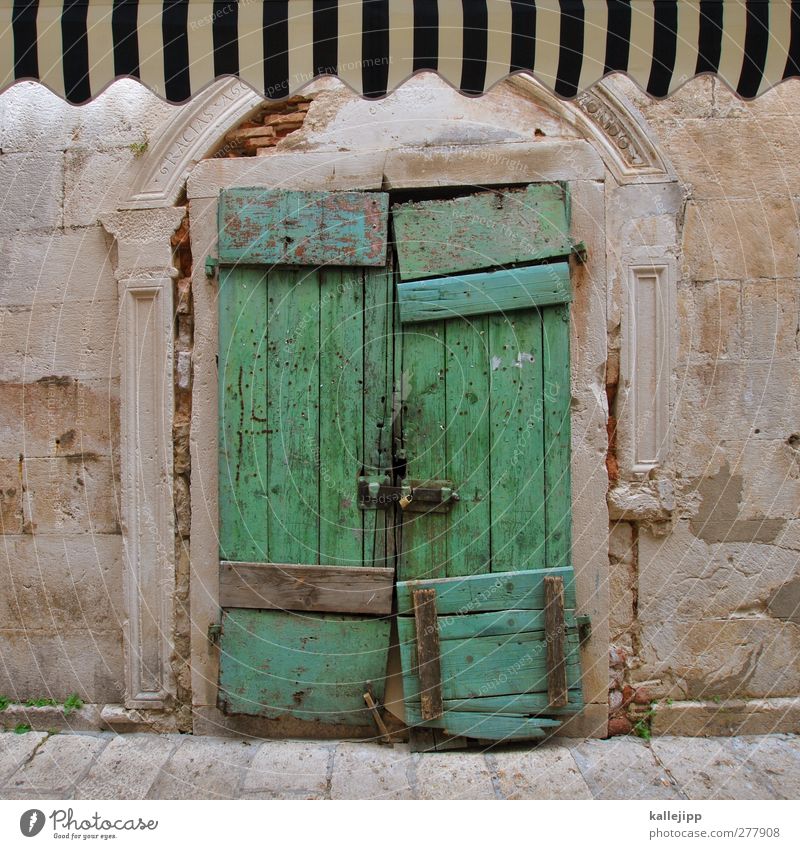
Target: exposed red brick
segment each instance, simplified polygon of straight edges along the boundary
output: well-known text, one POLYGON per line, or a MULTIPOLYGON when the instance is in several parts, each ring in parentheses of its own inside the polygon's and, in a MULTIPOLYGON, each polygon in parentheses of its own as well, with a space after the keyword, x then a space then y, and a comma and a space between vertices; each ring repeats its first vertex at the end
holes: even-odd
POLYGON ((608 736, 616 736, 628 734, 632 731, 632 724, 626 716, 622 715, 616 715, 609 718, 608 727, 608 736))

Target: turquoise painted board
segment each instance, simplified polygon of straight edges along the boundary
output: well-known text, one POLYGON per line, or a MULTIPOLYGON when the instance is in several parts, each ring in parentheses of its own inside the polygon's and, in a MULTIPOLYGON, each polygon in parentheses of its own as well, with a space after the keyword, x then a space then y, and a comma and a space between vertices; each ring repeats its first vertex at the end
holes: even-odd
POLYGON ((219 259, 221 263, 240 264, 283 264, 309 266, 332 265, 357 266, 383 266, 386 262, 388 218, 388 194, 372 192, 310 192, 255 188, 233 188, 221 192, 219 206, 219 259))
POLYGON ((413 615, 412 591, 422 589, 435 589, 437 593, 437 615, 447 614, 464 615, 470 613, 498 611, 506 611, 511 609, 544 610, 544 590, 543 577, 548 576, 561 576, 564 581, 565 609, 575 609, 574 573, 571 567, 557 567, 518 572, 494 573, 468 577, 416 580, 397 583, 398 615, 413 615))
POLYGON ((540 183, 517 189, 498 189, 446 200, 430 200, 405 203, 393 206, 392 211, 395 241, 401 280, 443 276, 471 270, 493 268, 569 255, 572 249, 565 190, 563 186, 551 183, 540 183))
POLYGON ((388 619, 333 615, 304 614, 232 608, 224 612, 220 662, 220 708, 227 713, 255 714, 271 718, 287 716, 328 724, 372 726, 372 720, 366 710, 363 696, 369 681, 377 698, 382 699, 388 652, 390 623, 388 619))
POLYGON ((572 300, 568 263, 562 262, 495 271, 460 275, 402 283, 397 286, 401 322, 405 324, 493 313, 502 314, 518 310, 563 303, 572 300))

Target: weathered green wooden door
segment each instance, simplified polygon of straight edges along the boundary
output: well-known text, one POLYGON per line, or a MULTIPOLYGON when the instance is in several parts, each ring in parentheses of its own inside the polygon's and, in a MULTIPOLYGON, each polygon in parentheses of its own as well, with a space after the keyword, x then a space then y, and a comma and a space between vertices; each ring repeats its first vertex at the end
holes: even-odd
POLYGON ((569 251, 567 202, 562 186, 548 184, 393 206, 394 254, 386 254, 387 197, 380 194, 329 194, 233 190, 222 195, 220 221, 220 534, 222 617, 220 704, 227 712, 292 717, 339 724, 368 725, 363 696, 368 681, 380 699, 386 669, 392 584, 397 575, 396 607, 408 723, 452 734, 491 739, 538 736, 581 705, 573 577, 570 556, 569 414, 569 251))
POLYGON ((446 508, 404 513, 398 561, 398 622, 404 674, 406 717, 410 724, 488 740, 539 736, 582 707, 573 575, 570 554, 570 457, 569 278, 566 198, 560 185, 537 185, 526 189, 483 193, 457 199, 406 204, 393 209, 400 279, 397 289, 402 335, 403 408, 401 437, 406 491, 443 486, 450 497, 446 508))
POLYGON ((370 682, 377 699, 382 695, 389 641, 393 572, 385 513, 358 509, 357 477, 384 472, 391 461, 391 396, 387 358, 391 347, 392 279, 386 264, 387 197, 383 194, 286 192, 242 189, 222 193, 220 204, 219 378, 220 382, 220 588, 223 611, 219 705, 228 712, 316 721, 330 724, 371 725, 363 696, 370 682))

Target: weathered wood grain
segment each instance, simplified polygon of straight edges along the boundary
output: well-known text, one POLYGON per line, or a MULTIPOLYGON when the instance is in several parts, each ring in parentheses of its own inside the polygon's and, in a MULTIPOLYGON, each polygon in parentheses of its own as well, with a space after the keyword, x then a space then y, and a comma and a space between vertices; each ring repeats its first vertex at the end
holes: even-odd
POLYGON ((412 593, 417 640, 417 669, 420 682, 420 696, 421 714, 424 720, 434 719, 442 715, 442 694, 441 689, 440 650, 436 611, 436 590, 417 590, 412 593))
POLYGON ((372 682, 375 699, 383 699, 385 671, 388 653, 390 623, 388 619, 311 613, 299 614, 268 610, 233 609, 224 610, 222 649, 220 655, 220 707, 228 714, 239 713, 277 718, 285 715, 332 724, 372 726, 371 714, 363 699, 367 682, 372 682))
POLYGON ((568 263, 559 262, 497 271, 482 272, 400 283, 397 289, 401 320, 404 324, 485 314, 500 314, 572 301, 568 263))
POLYGON ((544 578, 545 596, 545 620, 547 683, 549 704, 556 708, 565 706, 568 700, 565 649, 565 624, 563 580, 560 576, 549 576, 544 578))
POLYGON ((392 207, 395 240, 401 279, 405 280, 444 276, 474 269, 481 269, 568 255, 571 249, 564 189, 557 183, 538 183, 519 189, 505 189, 479 193, 449 200, 434 200, 400 204, 392 207))
POLYGON ((571 437, 570 404, 571 398, 569 349, 570 345, 569 310, 567 305, 544 309, 542 324, 543 335, 544 399, 545 489, 546 539, 546 561, 549 566, 566 566, 571 561, 571 437))
POLYGON ((376 192, 304 192, 257 188, 233 188, 221 192, 219 207, 219 258, 221 263, 262 264, 380 266, 386 263, 388 219, 388 194, 376 192))
POLYGON ((387 615, 391 612, 394 571, 388 568, 316 566, 266 563, 222 562, 220 566, 220 603, 222 607, 387 615))
POLYGON ((548 575, 560 575, 564 578, 565 609, 575 609, 574 575, 572 567, 559 567, 515 572, 495 573, 466 577, 424 579, 398 582, 397 587, 398 612, 401 616, 413 615, 412 591, 419 589, 435 589, 437 593, 437 611, 439 615, 500 611, 511 609, 534 610, 544 610, 545 603, 543 578, 548 575))
POLYGON ((443 730, 448 734, 495 741, 517 739, 532 739, 545 736, 546 732, 559 726, 562 722, 556 719, 531 717, 507 714, 483 714, 475 712, 466 712, 448 711, 440 718, 430 721, 421 719, 413 710, 407 712, 406 721, 410 725, 423 721, 425 726, 443 730))

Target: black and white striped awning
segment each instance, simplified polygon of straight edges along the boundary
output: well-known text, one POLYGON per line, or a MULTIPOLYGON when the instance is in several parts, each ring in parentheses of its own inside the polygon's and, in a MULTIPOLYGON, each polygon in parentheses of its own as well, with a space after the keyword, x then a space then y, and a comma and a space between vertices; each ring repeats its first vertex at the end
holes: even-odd
POLYGON ((511 73, 528 71, 560 96, 568 99, 610 72, 623 71, 654 97, 664 97, 698 73, 715 73, 743 98, 753 98, 786 78, 800 73, 800 0, 337 0, 37 0, 0 0, 0 91, 21 79, 36 79, 75 104, 90 100, 118 77, 135 77, 168 102, 183 102, 221 76, 236 75, 273 100, 295 94, 317 75, 334 74, 367 98, 382 97, 417 71, 434 70, 463 93, 477 96, 511 73))

